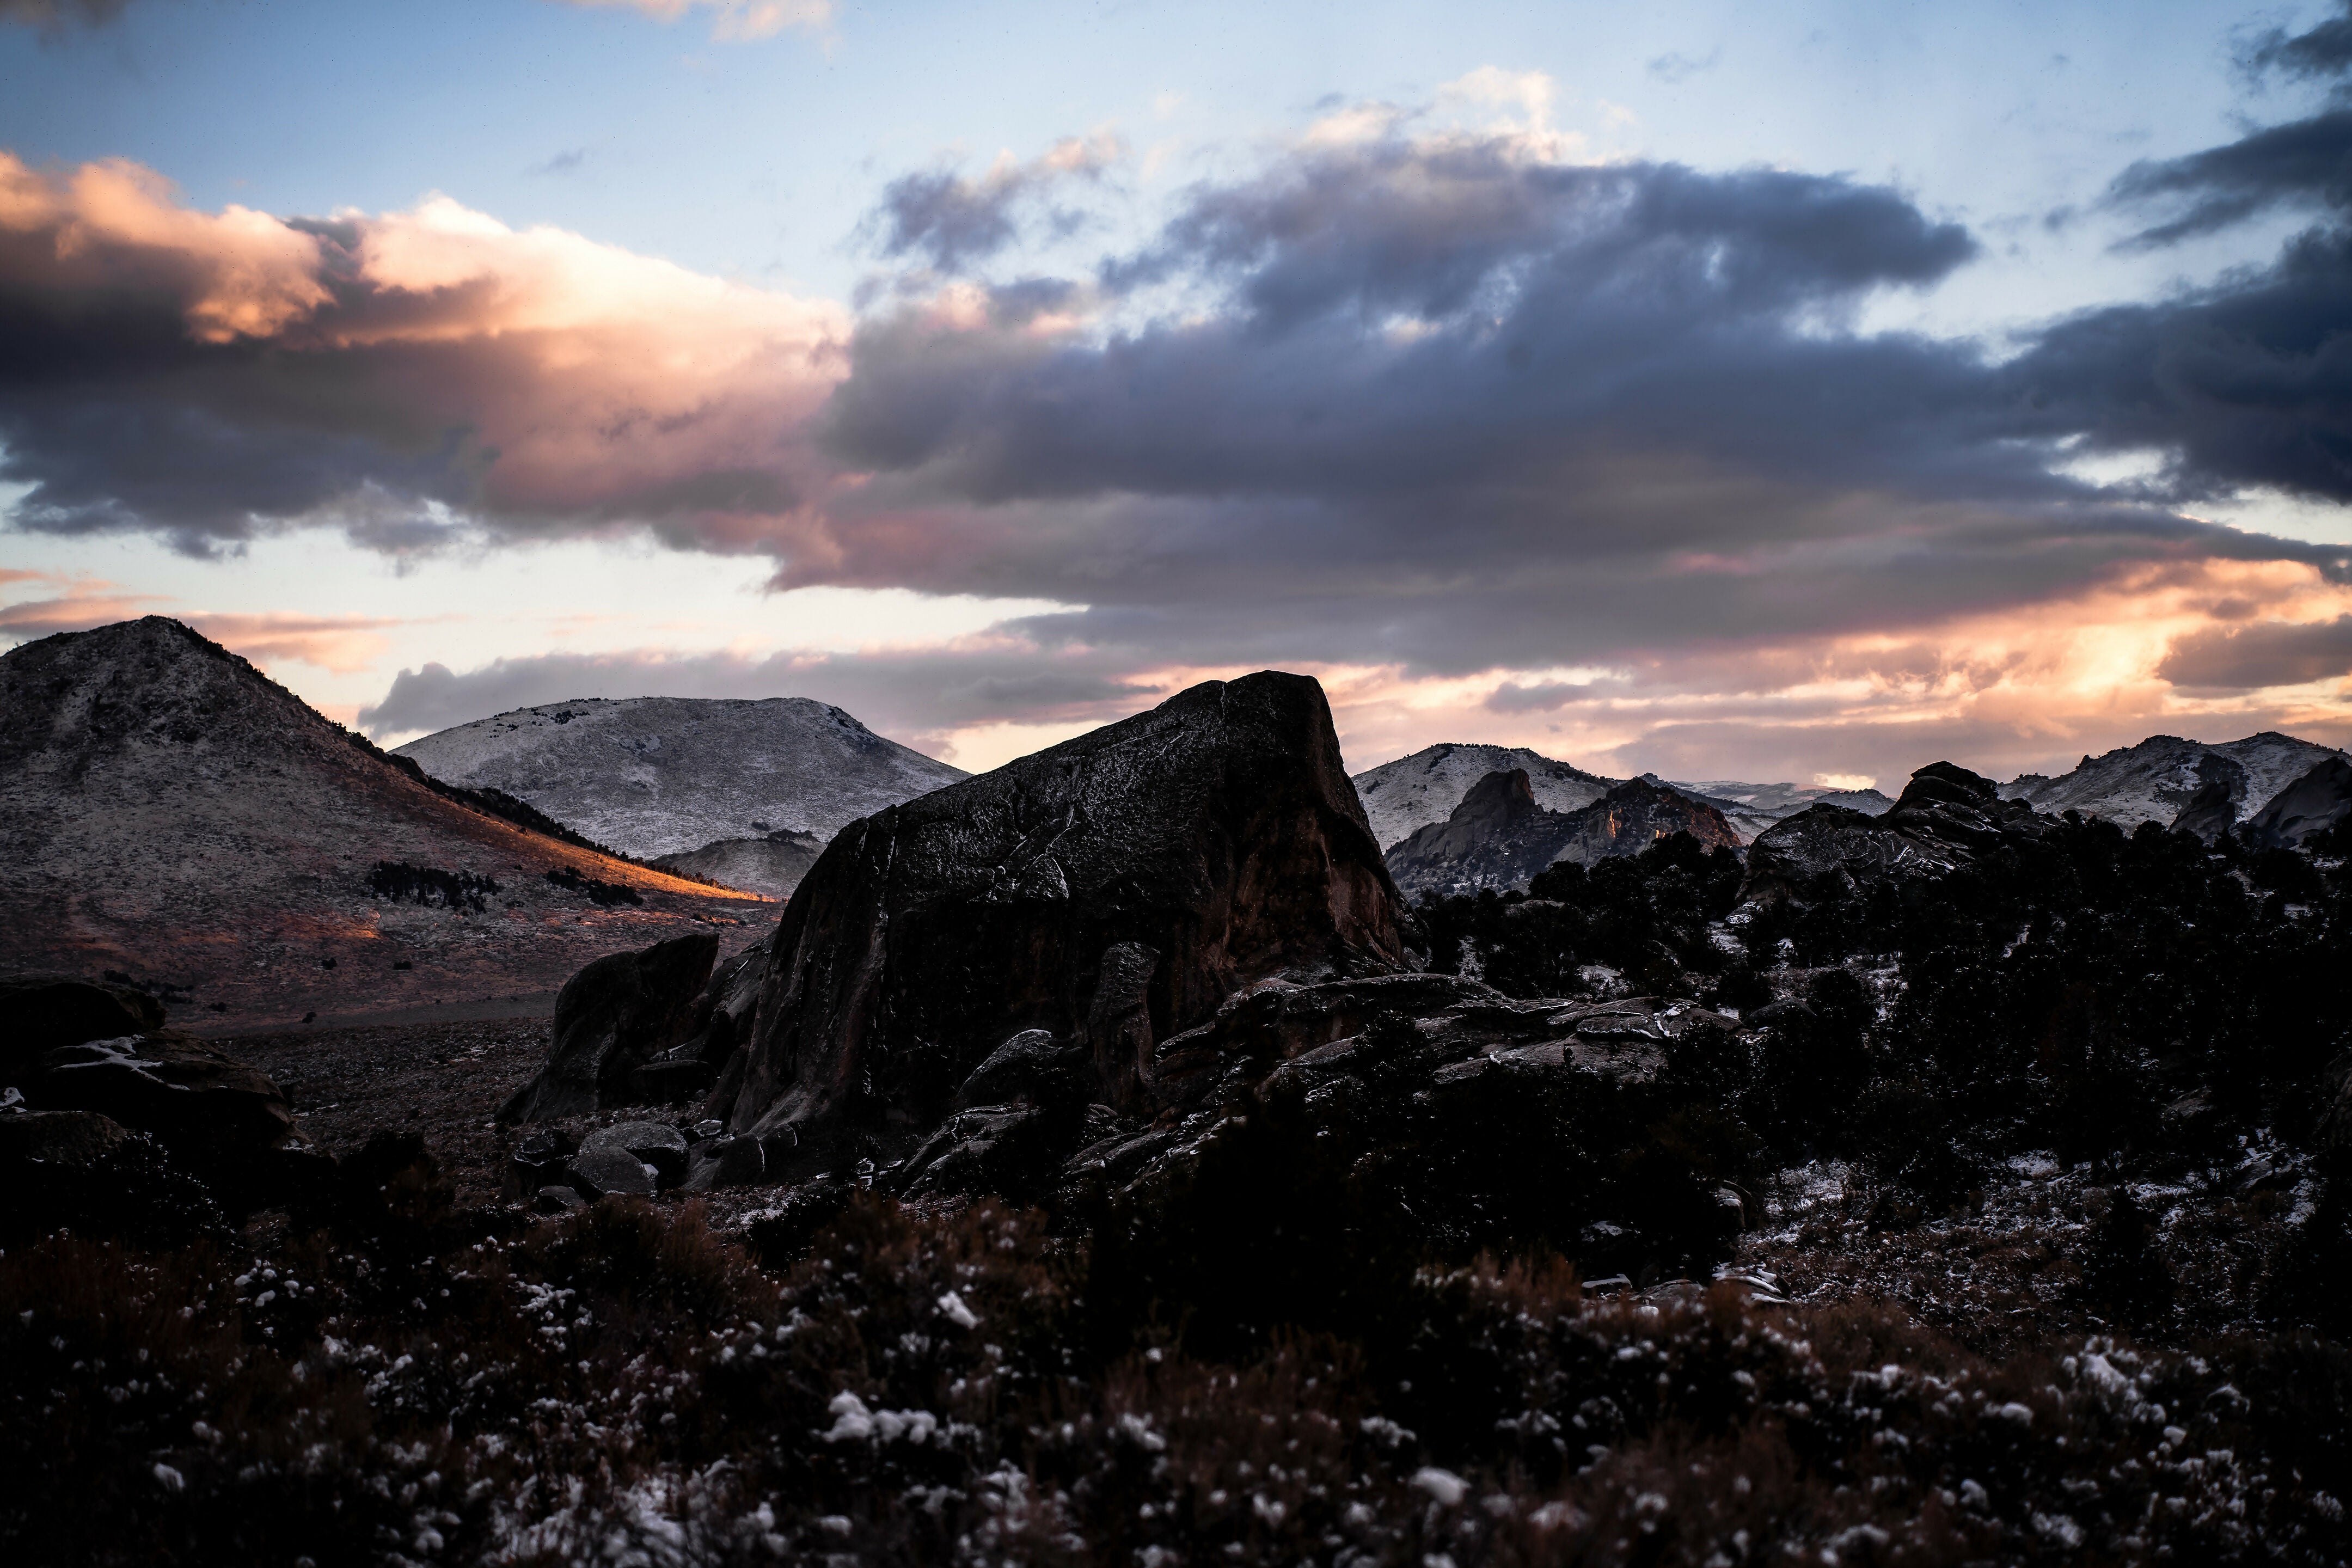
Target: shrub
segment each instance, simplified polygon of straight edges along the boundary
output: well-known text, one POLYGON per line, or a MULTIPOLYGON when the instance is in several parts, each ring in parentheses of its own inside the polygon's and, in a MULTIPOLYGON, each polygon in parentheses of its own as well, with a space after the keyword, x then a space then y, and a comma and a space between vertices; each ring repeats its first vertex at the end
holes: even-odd
POLYGON ((467 871, 414 866, 405 862, 378 861, 371 868, 368 884, 371 895, 381 899, 480 912, 486 908, 486 898, 500 891, 496 879, 467 871))

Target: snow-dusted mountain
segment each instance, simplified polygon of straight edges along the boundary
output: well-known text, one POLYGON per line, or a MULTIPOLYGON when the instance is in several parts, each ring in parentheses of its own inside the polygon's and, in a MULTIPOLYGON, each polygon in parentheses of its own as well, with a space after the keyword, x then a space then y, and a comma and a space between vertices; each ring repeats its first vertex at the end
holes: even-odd
POLYGON ((1675 782, 1671 786, 1719 805, 1736 805, 1743 811, 1778 820, 1819 804, 1830 804, 1877 816, 1891 809, 1895 801, 1874 788, 1852 791, 1816 786, 1799 786, 1790 783, 1761 784, 1726 780, 1675 782))
POLYGON ((849 822, 961 779, 961 771, 876 734, 839 708, 804 699, 733 700, 640 698, 583 700, 519 710, 437 732, 396 749, 438 779, 472 787, 492 787, 519 797, 599 843, 646 858, 679 855, 730 840, 767 840, 775 834, 810 834, 821 845, 849 822))
POLYGON ((1665 780, 1654 773, 1644 773, 1643 780, 1717 811, 1743 846, 1748 843, 1780 821, 1814 805, 1828 803, 1877 816, 1891 808, 1894 802, 1876 790, 1838 791, 1817 787, 1801 787, 1787 783, 1762 784, 1735 781, 1680 782, 1665 780))
POLYGON ((209 1025, 259 1027, 304 1016, 551 992, 595 957, 714 928, 730 947, 750 941, 763 906, 539 832, 516 803, 435 784, 331 722, 239 658, 174 620, 153 617, 32 641, 0 657, 0 972, 126 974, 209 1025))
POLYGON ((1525 770, 1536 805, 1554 812, 1572 812, 1599 799, 1615 782, 1523 748, 1451 742, 1437 744, 1352 776, 1376 839, 1384 849, 1397 846, 1424 825, 1447 822, 1475 784, 1490 773, 1525 770))
POLYGON ((1591 866, 1608 858, 1636 854, 1676 831, 1688 832, 1708 847, 1738 847, 1739 838, 1717 808, 1670 786, 1643 777, 1620 784, 1583 807, 1566 813, 1549 811, 1535 799, 1527 773, 1516 769, 1489 774, 1476 782, 1445 823, 1425 825, 1389 850, 1384 860, 1398 889, 1411 898, 1429 892, 1447 896, 1522 888, 1556 861, 1591 866))
POLYGON ((2279 794, 2326 759, 2343 755, 2334 749, 2279 733, 2267 731, 2220 745, 2170 736, 2158 736, 2095 758, 2086 754, 2073 771, 2054 777, 2027 773, 1999 788, 2001 798, 2024 800, 2041 813, 2058 816, 2068 810, 2105 818, 2128 830, 2147 820, 2169 826, 2202 785, 2212 781, 2227 787, 2239 823, 2250 819, 2279 794))

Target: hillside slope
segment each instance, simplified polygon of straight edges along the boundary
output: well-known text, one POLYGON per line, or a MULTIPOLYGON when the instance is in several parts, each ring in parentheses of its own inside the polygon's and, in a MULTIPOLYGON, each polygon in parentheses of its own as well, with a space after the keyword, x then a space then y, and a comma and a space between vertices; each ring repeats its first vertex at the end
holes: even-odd
POLYGON ((696 884, 530 830, 440 788, 322 717, 247 663, 172 619, 150 617, 26 644, 0 657, 0 969, 122 973, 167 995, 176 1023, 240 1024, 551 991, 593 957, 716 924, 730 950, 757 936, 770 910, 744 895, 696 884), (379 861, 409 868, 375 874, 379 861))
POLYGON ((515 710, 437 732, 395 749, 438 779, 470 787, 491 787, 517 796, 601 843, 641 858, 680 855, 730 840, 763 840, 777 833, 814 835, 820 846, 847 823, 964 778, 963 772, 876 734, 843 710, 805 699, 713 700, 658 698, 583 700, 515 710))

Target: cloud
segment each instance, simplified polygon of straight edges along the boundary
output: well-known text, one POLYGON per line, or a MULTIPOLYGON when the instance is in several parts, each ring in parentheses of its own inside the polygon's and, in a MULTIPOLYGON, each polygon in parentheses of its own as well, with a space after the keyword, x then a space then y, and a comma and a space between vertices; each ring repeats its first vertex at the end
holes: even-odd
POLYGON ((131 0, 0 0, 0 23, 36 27, 52 37, 72 25, 100 27, 117 20, 131 0))
MULTIPOLYGON (((2159 302, 2098 309, 2055 324, 1999 376, 2017 413, 2016 430, 2078 438, 2086 451, 2161 454, 2163 491, 2187 504, 2263 486, 2341 503, 2352 500, 2352 406, 2344 391, 2352 382, 2352 228, 2315 228, 2294 239, 2273 265, 2233 272, 2218 284, 2159 302)), ((2345 571, 2345 551, 2319 552, 2334 571, 2345 571)))
POLYGON ((772 37, 789 28, 824 29, 836 15, 834 0, 561 0, 565 4, 584 7, 625 7, 665 22, 676 22, 695 10, 712 13, 712 37, 725 41, 750 41, 772 37))
POLYGON ((583 165, 589 155, 586 148, 573 148, 558 153, 542 163, 525 171, 526 174, 534 176, 564 174, 575 172, 583 165))
MULTIPOLYGON (((572 695, 798 690, 919 736, 1089 721, 1202 671, 1306 668, 1345 689, 1352 746, 1412 748, 1440 721, 1685 776, 1731 772, 1706 746, 1806 775, 1888 773, 1932 745, 2035 763, 2158 715, 2341 727, 2326 702, 2176 688, 2162 671, 2174 646, 2258 622, 2321 623, 2351 611, 2352 552, 2215 527, 2189 510, 2251 485, 2350 500, 2352 238, 2328 214, 2275 258, 2174 296, 2088 310, 2025 332, 2004 359, 1974 342, 1867 327, 1886 294, 1937 289, 1980 253, 1969 229, 1895 187, 1798 170, 1586 161, 1548 124, 1549 83, 1495 71, 1465 79, 1439 107, 1341 104, 1252 163, 1183 189, 1142 241, 1057 274, 1017 267, 1063 202, 1086 202, 1109 153, 1076 142, 1034 163, 889 186, 868 230, 904 265, 863 314, 706 277, 551 229, 517 231, 437 197, 403 213, 292 220, 183 209, 151 176, 117 165, 0 180, 0 477, 31 486, 17 527, 145 530, 215 550, 272 529, 328 523, 383 552, 645 530, 675 547, 767 556, 774 583, 1041 600, 1070 607, 930 649, 688 662, 646 655, 404 671, 368 721, 390 735, 572 695), (2106 487, 2081 477, 2083 458, 2156 453, 2154 477, 2106 487)), ((2221 187, 2219 160, 2130 197, 2193 205, 2221 187)), ((2234 170, 2293 161, 2289 142, 2250 136, 2234 170)))
POLYGON ((1712 69, 1720 62, 1721 49, 1718 46, 1702 57, 1677 52, 1669 52, 1651 58, 1646 68, 1650 75, 1671 85, 1677 85, 1696 76, 1712 69))
POLYGON ((386 617, 314 616, 293 613, 206 613, 172 609, 169 595, 131 593, 100 579, 37 572, 0 572, 0 583, 47 581, 62 590, 52 597, 0 605, 0 637, 18 641, 65 632, 79 631, 152 614, 169 613, 204 635, 265 667, 285 660, 304 662, 336 674, 360 673, 371 668, 391 647, 380 630, 409 623, 386 617))
POLYGON ((90 579, 70 580, 38 573, 13 574, 17 581, 45 579, 65 584, 68 591, 55 597, 25 601, 0 606, 0 636, 21 639, 86 629, 151 614, 156 605, 167 602, 166 596, 122 592, 115 584, 90 579))
POLYGON ((2273 72, 2301 78, 2337 76, 2352 68, 2352 5, 2339 2, 2340 15, 2324 20, 2305 32, 2292 35, 2276 27, 2254 35, 2239 55, 2242 68, 2256 74, 2273 72))
POLYGON ((548 227, 516 231, 437 195, 404 213, 289 222, 234 206, 215 216, 182 208, 152 173, 115 162, 46 174, 0 153, 0 478, 31 487, 14 510, 16 526, 60 534, 131 530, 161 532, 192 553, 207 553, 290 525, 338 524, 364 544, 397 554, 466 536, 510 539, 647 527, 711 549, 736 548, 791 529, 793 513, 826 477, 794 434, 831 387, 848 321, 839 308, 708 277, 548 227))
POLYGON ((2352 676, 2352 614, 2315 622, 2268 621, 2241 627, 2220 626, 2194 634, 2175 644, 2158 673, 2179 688, 2200 691, 2236 692, 2312 684, 2352 676))
POLYGON ((2133 163, 2113 183, 2106 199, 2115 205, 2147 205, 2176 201, 2186 207, 2179 216, 2140 231, 2127 244, 2150 248, 2214 233, 2281 205, 2313 205, 2340 212, 2352 204, 2352 110, 2333 110, 2304 120, 2256 131, 2233 142, 2177 159, 2133 163))
MULTIPOLYGON (((1003 155, 977 179, 964 177, 951 166, 905 174, 888 184, 868 224, 883 254, 894 258, 920 256, 941 273, 959 273, 997 254, 1022 236, 1024 208, 1034 207, 1053 188, 1067 182, 1094 182, 1126 155, 1123 142, 1106 131, 1086 138, 1066 138, 1038 158, 1024 163, 1003 155)), ((1045 214, 1047 225, 1065 233, 1080 220, 1065 208, 1045 214)))

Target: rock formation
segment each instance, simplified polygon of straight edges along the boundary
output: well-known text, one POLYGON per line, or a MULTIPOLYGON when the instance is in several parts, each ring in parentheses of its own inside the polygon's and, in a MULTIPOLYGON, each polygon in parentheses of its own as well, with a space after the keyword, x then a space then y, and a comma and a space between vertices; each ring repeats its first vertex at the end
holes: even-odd
POLYGON ((434 782, 322 717, 236 657, 170 619, 155 617, 29 642, 0 657, 0 968, 95 975, 114 970, 165 998, 175 1022, 240 1027, 335 1013, 552 990, 593 956, 685 931, 719 929, 741 942, 756 902, 554 839, 502 816, 499 802, 434 782))
POLYGON ((786 908, 762 981, 752 1039, 712 1098, 735 1131, 846 1124, 884 1130, 931 1125, 963 1080, 1013 1034, 1038 1028, 1084 1049, 1104 1099, 1133 1100, 1147 1084, 1154 1045, 1213 1015, 1229 994, 1255 982, 1394 969, 1404 960, 1399 901, 1346 773, 1320 687, 1308 678, 1266 672, 1189 689, 1153 710, 851 825, 836 837, 786 908))
POLYGON ((1613 857, 1635 854, 1678 832, 1687 832, 1706 847, 1738 848, 1743 840, 1715 806, 1643 777, 1614 786, 1601 798, 1570 816, 1572 825, 1556 859, 1589 866, 1613 857))
POLYGON ((1354 775, 1353 782, 1377 842, 1386 851, 1424 826, 1445 823, 1474 785, 1493 773, 1526 772, 1536 804, 1554 812, 1570 812, 1597 800, 1615 782, 1523 748, 1448 742, 1441 743, 1354 775))
MULTIPOLYGON (((499 788, 622 853, 650 859, 803 837, 806 858, 729 848, 719 856, 744 880, 729 884, 781 897, 824 843, 846 823, 964 778, 961 771, 881 737, 840 709, 802 698, 746 700, 647 697, 615 700, 583 700, 518 710, 437 732, 397 748, 435 777, 463 785, 499 788)), ((730 881, 710 865, 688 859, 677 868, 730 881)))
MULTIPOLYGON (((210 1194, 236 1212, 282 1199, 292 1170, 286 1157, 300 1146, 291 1106, 276 1083, 257 1069, 184 1035, 154 1027, 163 1012, 153 1000, 128 988, 33 978, 0 984, 0 1092, 47 1118, 37 1148, 25 1156, 95 1169, 123 1154, 125 1134, 143 1135, 169 1156, 169 1165, 199 1180, 210 1194)), ((153 1177, 152 1156, 126 1167, 126 1179, 153 1177)))
POLYGON ((531 1123, 641 1100, 637 1071, 683 1041, 693 1024, 697 1003, 712 973, 719 945, 715 934, 701 933, 673 938, 642 951, 609 954, 588 964, 563 985, 556 999, 549 1061, 544 1068, 499 1109, 499 1121, 531 1123))
POLYGON ((2314 836, 2339 825, 2352 815, 2352 766, 2340 756, 2329 756, 2276 795, 2246 825, 2246 838, 2259 847, 2299 847, 2314 836))
POLYGON ((1491 773, 1473 787, 1447 822, 1424 826, 1391 849, 1384 859, 1399 889, 1410 897, 1429 893, 1444 896, 1523 888, 1538 873, 1562 858, 1587 866, 1614 856, 1634 854, 1675 832, 1688 832, 1709 847, 1737 847, 1741 840, 1717 809, 1646 779, 1629 780, 1574 812, 1549 812, 1537 804, 1524 770, 1491 773))
POLYGON ((1947 874, 2006 842, 2030 841, 2047 832, 2051 823, 2021 801, 2001 800, 1992 781, 1946 762, 1917 770, 1893 808, 1876 818, 1836 805, 1820 805, 1790 817, 1762 835, 1750 847, 1743 900, 1768 902, 1811 896, 1829 883, 1848 891, 1862 884, 1885 878, 1908 880, 1947 874))
POLYGON ((1524 768, 1488 773, 1473 785, 1445 821, 1423 826, 1389 849, 1384 861, 1400 891, 1410 897, 1433 894, 1446 896, 1520 888, 1556 859, 1572 834, 1576 819, 1568 813, 1545 810, 1536 800, 1524 768))
POLYGON ((2227 783, 2216 782, 2200 787, 2170 825, 2175 830, 2192 834, 2210 846, 2233 828, 2236 823, 2236 805, 2227 783))

